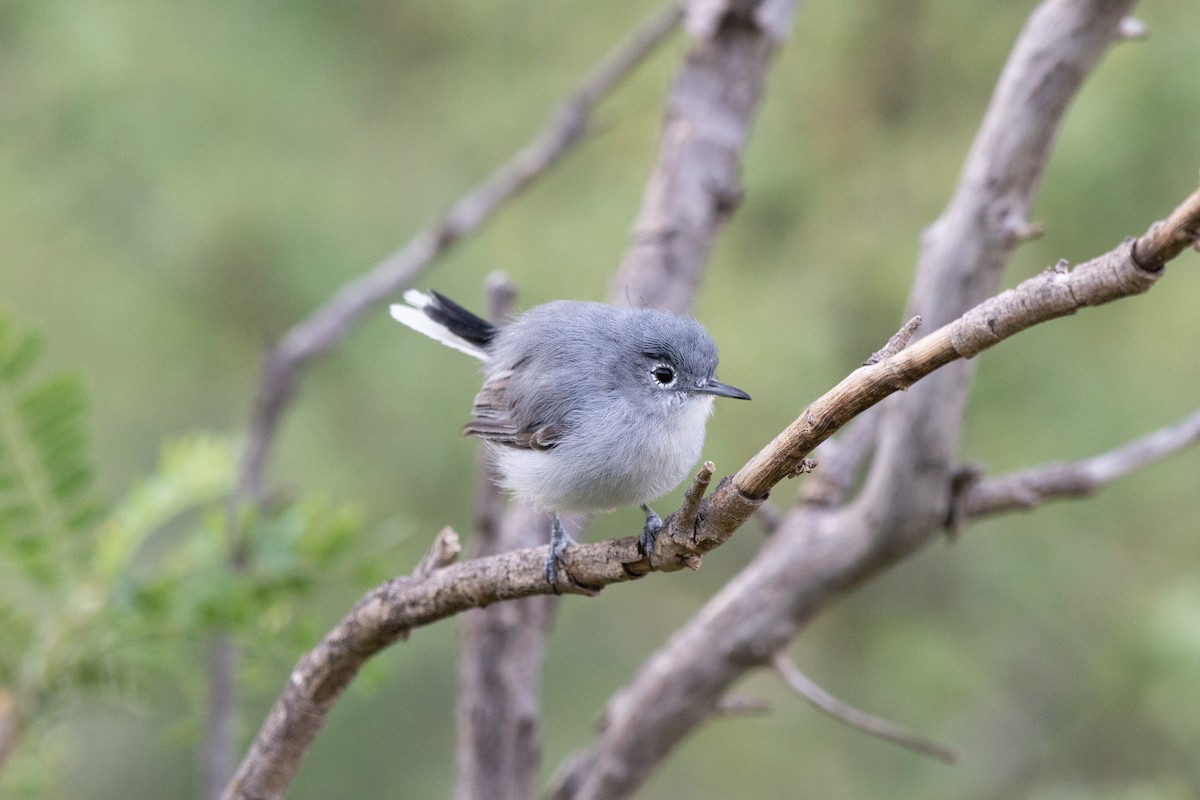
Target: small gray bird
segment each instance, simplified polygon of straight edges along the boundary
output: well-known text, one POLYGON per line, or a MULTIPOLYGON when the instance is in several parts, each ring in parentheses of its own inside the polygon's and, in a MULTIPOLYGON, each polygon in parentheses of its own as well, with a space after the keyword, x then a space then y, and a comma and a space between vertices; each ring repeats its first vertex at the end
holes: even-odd
POLYGON ((410 290, 403 295, 409 305, 393 304, 389 311, 396 320, 440 342, 483 361, 484 380, 463 433, 483 440, 502 487, 535 507, 553 513, 551 548, 545 567, 546 580, 556 588, 559 559, 571 540, 563 529, 558 512, 589 512, 639 504, 647 516, 640 544, 648 556, 663 522, 646 504, 677 487, 699 457, 714 396, 750 400, 748 393, 716 380, 717 347, 703 327, 692 318, 651 309, 621 308, 594 302, 554 301, 530 309, 505 326, 497 327, 441 295, 410 290))

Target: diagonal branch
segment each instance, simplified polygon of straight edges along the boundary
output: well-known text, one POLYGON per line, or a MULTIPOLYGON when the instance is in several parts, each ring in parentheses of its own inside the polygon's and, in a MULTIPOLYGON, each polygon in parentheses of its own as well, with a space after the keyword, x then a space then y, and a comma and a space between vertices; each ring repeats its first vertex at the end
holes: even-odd
MULTIPOLYGON (((696 515, 676 513, 669 517, 649 559, 639 551, 638 536, 570 546, 563 564, 577 593, 588 594, 609 584, 627 581, 651 571, 672 571, 695 566, 698 558, 728 540, 775 484, 792 474, 805 455, 852 417, 954 359, 969 357, 1032 325, 1149 289, 1163 273, 1147 271, 1132 261, 1132 251, 1163 253, 1143 239, 1123 245, 1066 273, 1052 269, 989 300, 919 342, 878 363, 858 369, 807 408, 795 422, 704 501, 696 515)), ((280 797, 329 710, 365 660, 415 629, 475 607, 550 592, 542 572, 548 549, 540 545, 438 568, 427 575, 393 579, 365 595, 330 634, 298 664, 224 796, 228 799, 280 797)), ((743 598, 747 586, 764 585, 797 601, 828 600, 834 587, 875 568, 852 543, 831 541, 815 534, 829 556, 802 568, 819 570, 822 577, 800 595, 793 590, 794 576, 743 574, 728 590, 743 598)), ((650 711, 643 703, 635 713, 609 707, 609 725, 648 721, 652 731, 658 714, 678 712, 668 704, 650 711)), ((771 558, 771 548, 796 546, 792 538, 775 536, 757 561, 769 569, 790 569, 793 561, 771 558)), ((564 778, 560 791, 580 789, 575 781, 591 763, 585 757, 564 778)), ((721 697, 715 692, 706 707, 689 694, 695 722, 703 718, 721 697)), ((737 630, 752 638, 764 619, 737 618, 737 630)), ((712 614, 697 629, 698 645, 711 648, 712 614)), ((1200 190, 1186 201, 1196 206, 1179 225, 1200 222, 1200 190)), ((750 666, 752 659, 726 663, 729 681, 750 666)), ((646 669, 670 672, 671 658, 659 655, 646 669)), ((706 482, 712 471, 706 463, 696 482, 706 482)), ((759 615, 770 612, 770 604, 760 603, 759 615)), ((657 758, 656 749, 645 749, 646 757, 657 758)), ((759 640, 752 645, 757 653, 766 643, 759 640)), ((687 636, 672 641, 686 648, 687 636)))
POLYGON ((955 503, 959 510, 955 516, 957 520, 965 521, 1012 511, 1033 509, 1048 500, 1085 496, 1126 475, 1170 456, 1200 442, 1200 410, 1173 425, 1148 434, 1110 451, 1087 459, 1058 462, 1033 467, 995 478, 971 480, 955 503))
POLYGON ((328 634, 320 645, 301 658, 246 756, 224 792, 223 798, 282 798, 303 756, 333 705, 367 659, 383 647, 407 636, 412 626, 395 624, 388 614, 391 602, 399 598, 402 607, 405 586, 433 582, 459 554, 458 537, 450 528, 443 528, 411 576, 393 579, 361 598, 348 615, 328 634))
POLYGON ((658 11, 601 62, 562 103, 538 135, 457 202, 449 210, 365 274, 341 287, 328 301, 290 329, 266 356, 259 395, 252 414, 238 488, 238 497, 257 501, 263 497, 265 463, 282 415, 292 395, 299 371, 306 363, 338 343, 357 322, 401 288, 411 284, 430 263, 465 236, 479 229, 510 199, 557 163, 586 134, 593 107, 656 48, 676 27, 682 14, 676 5, 658 11))
POLYGON ((868 714, 841 701, 826 691, 805 675, 785 653, 781 652, 772 659, 772 665, 787 685, 820 710, 854 728, 870 735, 896 744, 923 755, 931 757, 948 764, 955 764, 959 757, 956 751, 917 735, 902 727, 881 718, 868 714))

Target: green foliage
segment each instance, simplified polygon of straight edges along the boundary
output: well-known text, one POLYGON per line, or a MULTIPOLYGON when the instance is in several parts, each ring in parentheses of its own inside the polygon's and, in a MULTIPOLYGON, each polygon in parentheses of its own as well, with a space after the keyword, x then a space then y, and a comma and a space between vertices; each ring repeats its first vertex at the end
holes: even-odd
POLYGON ((42 347, 38 337, 15 330, 6 317, 0 315, 0 554, 11 558, 21 578, 46 585, 62 579, 61 570, 69 567, 77 535, 88 528, 100 514, 100 506, 88 497, 93 473, 86 454, 87 444, 85 426, 86 401, 79 380, 67 375, 37 380, 31 374, 42 347))
MULTIPOLYGON (((34 381, 32 372, 40 351, 37 337, 17 332, 0 317, 0 520, 0 705, 9 709, 23 751, 45 751, 46 734, 85 697, 132 698, 170 685, 196 697, 203 695, 202 652, 207 633, 217 630, 257 642, 255 655, 292 654, 301 633, 312 630, 310 597, 322 576, 344 560, 360 524, 354 512, 313 497, 282 503, 268 513, 242 513, 238 522, 247 557, 232 565, 227 507, 236 476, 238 446, 230 438, 199 433, 164 444, 157 468, 134 485, 103 519, 90 492, 92 480, 86 433, 87 404, 79 381, 66 375, 34 381)), ((26 795, 37 795, 41 783, 31 777, 46 770, 0 768, 0 787, 26 795)))

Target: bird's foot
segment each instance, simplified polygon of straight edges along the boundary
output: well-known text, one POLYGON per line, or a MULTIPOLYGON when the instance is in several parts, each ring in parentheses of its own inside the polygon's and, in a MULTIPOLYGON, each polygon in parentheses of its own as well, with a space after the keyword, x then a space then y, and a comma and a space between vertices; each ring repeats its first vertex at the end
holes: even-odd
POLYGON ((657 537, 663 526, 663 521, 648 505, 644 504, 640 506, 646 515, 646 522, 639 541, 640 549, 650 564, 653 550, 657 537))
POLYGON ((549 552, 544 567, 544 575, 547 582, 556 594, 561 593, 558 587, 558 572, 562 557, 568 546, 576 543, 566 532, 557 513, 552 517, 552 533, 549 552))

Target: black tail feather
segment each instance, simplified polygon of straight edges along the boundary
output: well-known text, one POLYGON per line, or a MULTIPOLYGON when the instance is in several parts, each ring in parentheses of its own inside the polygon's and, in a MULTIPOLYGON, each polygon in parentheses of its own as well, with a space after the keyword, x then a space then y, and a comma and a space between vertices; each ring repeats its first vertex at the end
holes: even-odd
POLYGON ((498 334, 499 328, 435 291, 430 291, 433 301, 422 309, 426 315, 458 337, 481 347, 486 347, 498 334))

